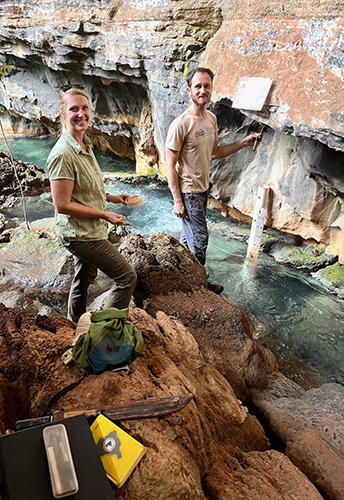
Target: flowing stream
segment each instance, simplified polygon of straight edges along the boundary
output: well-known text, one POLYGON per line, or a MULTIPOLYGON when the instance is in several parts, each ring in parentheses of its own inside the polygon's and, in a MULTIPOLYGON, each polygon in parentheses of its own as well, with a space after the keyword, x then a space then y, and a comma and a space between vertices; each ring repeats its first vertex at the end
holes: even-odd
MULTIPOLYGON (((210 230, 210 242, 208 250, 207 270, 212 281, 223 284, 225 290, 223 294, 254 315, 265 332, 265 342, 278 358, 282 371, 304 385, 318 385, 323 382, 337 382, 344 385, 344 302, 329 293, 315 280, 306 273, 289 269, 280 265, 272 258, 262 253, 259 256, 257 268, 254 275, 244 263, 247 247, 245 243, 228 239, 212 228, 217 223, 225 220, 221 215, 209 209, 208 214, 208 222, 210 230)), ((130 231, 145 234, 157 232, 166 232, 178 237, 182 224, 173 214, 173 203, 169 190, 153 183, 146 185, 130 185, 117 181, 112 185, 106 187, 108 192, 116 193, 141 194, 144 200, 143 205, 135 210, 119 205, 113 210, 124 215, 130 223, 130 231)), ((56 139, 50 136, 9 136, 9 143, 15 159, 33 163, 44 168, 46 158, 56 139)), ((53 216, 54 211, 49 192, 38 198, 26 198, 27 209, 29 221, 40 218, 53 216)), ((134 163, 118 158, 113 158, 100 151, 96 151, 96 155, 103 171, 116 171, 135 172, 134 163)), ((7 216, 23 221, 22 206, 11 209, 7 216)), ((0 138, 0 150, 7 151, 4 142, 0 138)))

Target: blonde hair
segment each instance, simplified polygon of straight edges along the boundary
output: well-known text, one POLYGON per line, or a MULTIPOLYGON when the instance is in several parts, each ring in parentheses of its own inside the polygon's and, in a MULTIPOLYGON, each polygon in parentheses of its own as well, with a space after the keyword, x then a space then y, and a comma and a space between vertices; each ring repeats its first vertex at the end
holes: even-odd
POLYGON ((69 95, 80 95, 85 97, 88 101, 89 103, 89 97, 85 91, 84 90, 73 87, 70 88, 70 89, 64 92, 61 89, 59 92, 59 103, 60 125, 60 135, 62 131, 62 130, 65 126, 65 120, 63 115, 65 103, 64 100, 64 96, 69 95))

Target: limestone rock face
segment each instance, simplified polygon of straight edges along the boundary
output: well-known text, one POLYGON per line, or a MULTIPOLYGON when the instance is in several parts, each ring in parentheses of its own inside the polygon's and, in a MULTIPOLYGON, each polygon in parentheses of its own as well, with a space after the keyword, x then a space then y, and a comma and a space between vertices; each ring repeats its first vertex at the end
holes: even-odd
MULTIPOLYGON (((193 395, 192 401, 182 410, 166 417, 122 421, 118 424, 146 447, 146 453, 123 487, 114 489, 114 498, 123 500, 156 499, 204 500, 210 498, 217 500, 247 500, 261 498, 292 500, 321 500, 321 495, 305 476, 283 454, 268 449, 269 445, 263 430, 258 422, 237 399, 228 383, 215 368, 205 361, 193 337, 182 324, 160 312, 155 320, 141 309, 132 309, 129 318, 142 332, 145 344, 143 354, 130 367, 130 374, 125 376, 112 372, 89 376, 53 406, 52 410, 62 409, 103 408, 138 400, 189 393, 193 395)), ((77 367, 63 365, 61 355, 73 339, 75 325, 67 320, 45 316, 34 317, 25 312, 6 308, 0 304, 1 345, 0 376, 1 393, 0 404, 1 433, 13 426, 16 419, 28 416, 39 416, 44 410, 51 396, 62 388, 80 379, 82 373, 77 367)))
POLYGON ((207 65, 216 73, 212 109, 218 117, 221 141, 235 141, 265 124, 263 140, 256 153, 242 150, 229 159, 212 162, 213 197, 222 204, 224 213, 231 211, 243 217, 252 217, 258 184, 269 183, 272 193, 268 224, 278 229, 321 244, 344 261, 343 212, 344 179, 342 170, 344 145, 343 110, 343 11, 339 2, 310 0, 300 3, 289 0, 280 3, 216 0, 192 2, 188 0, 114 0, 101 2, 89 0, 77 5, 73 0, 49 2, 43 0, 39 6, 24 0, 17 6, 5 0, 1 9, 0 39, 3 63, 15 66, 0 83, 0 103, 3 123, 9 130, 57 132, 58 124, 57 90, 63 83, 83 83, 91 97, 94 118, 90 132, 93 143, 109 149, 121 156, 136 159, 138 173, 164 171, 164 144, 169 123, 189 105, 183 73, 186 66, 207 65), (238 110, 231 107, 240 77, 263 77, 273 79, 271 91, 261 111, 238 110))
POLYGON ((273 88, 266 101, 266 107, 260 115, 264 122, 276 130, 289 135, 313 138, 333 149, 343 151, 342 100, 343 62, 339 56, 343 42, 342 30, 343 24, 342 9, 328 0, 320 4, 312 0, 298 5, 291 1, 273 6, 264 0, 259 4, 240 2, 226 2, 224 21, 215 36, 210 40, 206 52, 202 55, 201 62, 214 68, 217 76, 215 94, 215 101, 227 97, 233 98, 236 91, 238 79, 243 76, 257 76, 273 79, 273 88), (246 16, 247 22, 242 23, 246 16))

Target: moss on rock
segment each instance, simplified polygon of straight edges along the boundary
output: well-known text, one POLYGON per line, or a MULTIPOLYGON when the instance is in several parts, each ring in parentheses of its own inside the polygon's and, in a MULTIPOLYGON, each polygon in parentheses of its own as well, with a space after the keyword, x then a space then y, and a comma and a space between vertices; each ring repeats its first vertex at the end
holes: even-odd
POLYGON ((328 266, 325 268, 320 270, 318 273, 323 279, 335 286, 344 288, 344 266, 342 265, 338 262, 335 263, 335 264, 328 266))
POLYGON ((276 249, 273 253, 275 260, 280 263, 290 265, 299 269, 317 270, 333 262, 336 258, 336 256, 327 254, 320 250, 314 245, 283 247, 276 249))

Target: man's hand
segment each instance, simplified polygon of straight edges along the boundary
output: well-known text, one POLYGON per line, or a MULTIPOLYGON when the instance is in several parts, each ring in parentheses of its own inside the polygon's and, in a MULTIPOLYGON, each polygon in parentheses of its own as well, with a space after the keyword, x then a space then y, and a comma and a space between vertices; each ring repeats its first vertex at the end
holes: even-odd
POLYGON ((262 134, 256 133, 255 133, 248 136, 244 139, 244 146, 255 146, 253 145, 257 142, 255 141, 260 141, 262 137, 262 134))
POLYGON ((180 202, 175 202, 174 207, 174 215, 175 215, 180 218, 185 218, 186 216, 185 206, 184 205, 182 201, 178 201, 180 202))
POLYGON ((235 153, 245 147, 250 146, 254 146, 257 138, 258 142, 262 138, 262 134, 254 133, 234 143, 227 145, 221 146, 215 145, 212 153, 211 160, 217 159, 221 159, 229 156, 235 153))
POLYGON ((171 150, 167 148, 166 153, 166 164, 169 187, 172 193, 174 200, 174 215, 180 218, 185 218, 186 214, 185 207, 183 203, 179 185, 179 177, 176 168, 179 156, 179 151, 171 150))

